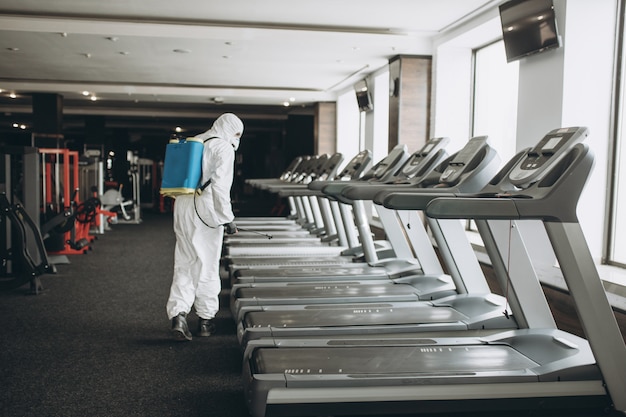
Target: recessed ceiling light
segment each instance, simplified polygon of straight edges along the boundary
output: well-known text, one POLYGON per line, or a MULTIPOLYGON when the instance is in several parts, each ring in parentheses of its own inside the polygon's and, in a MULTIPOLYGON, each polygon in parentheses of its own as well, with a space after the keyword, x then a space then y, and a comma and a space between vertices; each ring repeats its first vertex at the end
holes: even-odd
POLYGON ((83 90, 81 94, 84 96, 89 96, 90 94, 90 92, 85 90, 84 92, 83 90))
POLYGON ((126 56, 130 54, 130 52, 126 51, 121 51, 119 52, 118 53, 118 54, 126 56))
POLYGON ((94 95, 93 94, 90 98, 91 101, 96 101, 99 99, 94 95))
POLYGON ((9 94, 9 97, 13 99, 15 99, 17 97, 16 93, 13 92, 9 94))
POLYGON ((117 37, 112 36, 110 37, 106 37, 106 39, 112 42, 116 42, 120 39, 117 37))
POLYGON ((9 50, 7 51, 15 52, 19 51, 19 48, 15 47, 9 47, 5 49, 9 50))
POLYGON ((285 107, 289 107, 290 105, 291 104, 287 101, 285 101, 284 103, 283 101, 283 106, 285 107))
POLYGON ((92 56, 92 54, 90 53, 81 53, 81 55, 82 55, 86 58, 91 58, 92 56))
POLYGON ((191 53, 191 50, 187 49, 174 49, 173 52, 176 53, 184 54, 191 53))

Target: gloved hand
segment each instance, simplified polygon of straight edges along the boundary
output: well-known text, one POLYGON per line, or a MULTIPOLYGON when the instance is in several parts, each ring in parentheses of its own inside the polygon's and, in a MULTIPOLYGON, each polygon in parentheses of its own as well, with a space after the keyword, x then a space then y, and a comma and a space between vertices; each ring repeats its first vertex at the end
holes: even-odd
POLYGON ((229 223, 225 224, 224 227, 227 234, 233 234, 237 233, 237 227, 234 221, 229 223))

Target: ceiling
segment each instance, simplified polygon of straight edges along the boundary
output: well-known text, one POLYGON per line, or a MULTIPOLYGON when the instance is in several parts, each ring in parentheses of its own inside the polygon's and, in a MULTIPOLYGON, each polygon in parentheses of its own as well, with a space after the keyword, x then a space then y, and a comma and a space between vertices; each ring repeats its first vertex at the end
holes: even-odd
POLYGON ((0 0, 0 104, 4 117, 31 113, 30 93, 59 93, 63 98, 63 115, 104 115, 108 117, 148 118, 158 114, 205 118, 211 113, 236 110, 250 117, 279 117, 287 111, 309 108, 314 102, 334 101, 337 93, 380 68, 396 55, 431 55, 433 37, 499 2, 492 0, 264 0, 113 0, 101 1, 69 0, 0 0))

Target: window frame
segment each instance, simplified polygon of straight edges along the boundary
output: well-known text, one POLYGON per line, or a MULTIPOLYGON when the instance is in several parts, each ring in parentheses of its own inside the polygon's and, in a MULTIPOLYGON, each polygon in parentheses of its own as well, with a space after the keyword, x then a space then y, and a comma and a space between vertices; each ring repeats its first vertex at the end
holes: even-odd
MULTIPOLYGON (((606 221, 602 260, 604 264, 621 268, 626 268, 626 256, 623 261, 616 258, 615 253, 617 249, 616 236, 618 232, 618 195, 620 191, 626 192, 626 183, 620 185, 619 180, 620 164, 626 162, 626 146, 622 146, 620 139, 626 139, 626 83, 623 79, 626 74, 626 19, 625 15, 626 5, 626 0, 619 0, 617 4, 618 8, 616 34, 616 43, 614 57, 614 63, 613 96, 611 114, 611 141, 609 151, 611 158, 607 180, 608 184, 606 221)), ((626 220, 623 225, 626 229, 626 220)))

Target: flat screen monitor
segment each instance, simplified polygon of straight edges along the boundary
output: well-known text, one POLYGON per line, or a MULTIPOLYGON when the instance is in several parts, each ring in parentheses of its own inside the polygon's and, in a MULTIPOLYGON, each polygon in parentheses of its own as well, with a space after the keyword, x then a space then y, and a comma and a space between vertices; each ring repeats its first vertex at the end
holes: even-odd
POLYGON ((373 105, 370 92, 369 91, 367 82, 365 80, 361 80, 354 85, 358 106, 360 111, 368 111, 373 110, 373 105))
POLYGON ((507 62, 511 62, 532 54, 554 49, 560 47, 560 39, 558 34, 554 9, 552 0, 512 0, 499 6, 507 62))

